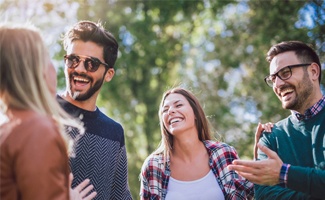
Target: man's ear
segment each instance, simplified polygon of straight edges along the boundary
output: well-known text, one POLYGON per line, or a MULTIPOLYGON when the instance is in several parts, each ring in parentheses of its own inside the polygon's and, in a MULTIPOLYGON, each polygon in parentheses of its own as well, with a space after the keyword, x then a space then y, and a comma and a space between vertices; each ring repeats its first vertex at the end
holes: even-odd
POLYGON ((311 77, 313 81, 317 81, 319 76, 321 72, 320 71, 320 67, 317 63, 313 62, 310 66, 311 77))
POLYGON ((112 79, 115 73, 115 72, 114 68, 109 68, 106 73, 105 76, 105 80, 106 82, 110 82, 112 79))

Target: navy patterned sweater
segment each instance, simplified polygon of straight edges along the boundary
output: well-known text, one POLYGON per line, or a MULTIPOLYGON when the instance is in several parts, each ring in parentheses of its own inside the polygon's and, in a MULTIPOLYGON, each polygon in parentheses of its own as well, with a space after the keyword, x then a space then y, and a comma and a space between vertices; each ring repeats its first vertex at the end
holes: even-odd
POLYGON ((65 111, 74 117, 79 117, 84 124, 85 130, 85 135, 80 135, 76 130, 72 129, 69 132, 74 141, 73 151, 70 154, 70 167, 74 177, 71 187, 75 187, 83 181, 88 178, 93 185, 94 189, 97 193, 96 200, 125 199, 132 199, 128 185, 127 158, 124 139, 124 131, 121 125, 112 119, 108 117, 97 108, 96 111, 89 111, 81 109, 66 101, 57 95, 57 99, 65 111))

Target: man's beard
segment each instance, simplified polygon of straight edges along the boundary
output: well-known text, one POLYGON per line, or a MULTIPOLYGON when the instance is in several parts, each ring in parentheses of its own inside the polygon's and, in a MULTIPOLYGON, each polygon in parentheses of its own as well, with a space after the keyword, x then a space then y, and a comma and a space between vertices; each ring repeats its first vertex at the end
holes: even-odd
MULTIPOLYGON (((303 78, 303 80, 299 83, 295 89, 296 94, 296 98, 291 102, 287 105, 283 105, 283 106, 285 109, 294 110, 296 111, 301 109, 304 105, 306 102, 306 101, 310 96, 313 90, 313 85, 309 78, 309 76, 307 72, 305 72, 303 78), (300 93, 298 95, 297 90, 298 89, 300 89, 300 93)), ((303 114, 305 113, 300 113, 303 114)))
POLYGON ((71 83, 70 81, 73 81, 73 76, 77 76, 75 75, 86 77, 90 80, 90 82, 91 84, 93 79, 85 75, 78 75, 77 73, 73 73, 69 76, 69 87, 68 92, 69 94, 74 100, 79 101, 83 101, 87 100, 93 96, 101 87, 104 81, 104 78, 105 74, 102 78, 102 79, 96 81, 94 85, 89 88, 84 94, 81 94, 80 91, 72 91, 72 87, 70 83, 71 83))

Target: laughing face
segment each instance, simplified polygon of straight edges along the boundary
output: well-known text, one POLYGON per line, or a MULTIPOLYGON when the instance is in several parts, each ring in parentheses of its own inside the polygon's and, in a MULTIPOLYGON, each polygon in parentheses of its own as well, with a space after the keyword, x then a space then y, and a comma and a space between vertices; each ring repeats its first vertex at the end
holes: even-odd
POLYGON ((188 101, 183 95, 175 93, 172 93, 167 96, 164 101, 162 112, 162 117, 164 125, 169 132, 173 135, 176 135, 177 133, 184 132, 188 132, 197 133, 197 130, 195 124, 195 118, 193 110, 188 101))
MULTIPOLYGON (((304 110, 313 90, 313 86, 312 82, 309 77, 306 67, 299 67, 297 68, 291 68, 292 76, 286 80, 282 80, 278 77, 276 77, 273 87, 273 90, 278 97, 282 103, 282 108, 287 109, 294 110, 303 114, 304 110)), ((293 51, 288 51, 290 52, 285 52, 277 55, 273 58, 270 64, 270 74, 273 74, 277 72, 281 69, 285 67, 290 65, 301 64, 297 57, 293 51)))
MULTIPOLYGON (((110 68, 106 74, 106 69, 104 65, 100 65, 97 71, 93 72, 87 71, 84 65, 84 61, 81 61, 76 68, 71 68, 65 67, 65 74, 67 85, 67 90, 70 97, 78 101, 85 101, 93 96, 97 96, 102 85, 106 81, 110 81, 114 74, 114 69, 110 68)), ((67 52, 67 56, 72 54, 77 55, 88 56, 97 58, 104 63, 103 54, 103 47, 99 46, 95 43, 89 41, 85 42, 78 40, 76 40, 68 47, 67 52)))

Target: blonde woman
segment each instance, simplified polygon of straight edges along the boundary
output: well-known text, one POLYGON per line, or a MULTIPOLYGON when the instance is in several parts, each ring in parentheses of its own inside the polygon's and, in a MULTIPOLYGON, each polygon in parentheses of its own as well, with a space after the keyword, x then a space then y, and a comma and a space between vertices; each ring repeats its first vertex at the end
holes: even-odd
POLYGON ((48 52, 37 29, 30 25, 19 25, 0 24, 0 94, 1 112, 6 116, 7 120, 0 122, 0 199, 31 199, 36 200, 69 199, 69 171, 67 150, 68 142, 63 128, 67 125, 82 129, 79 123, 70 119, 67 114, 63 111, 55 99, 56 81, 56 72, 50 60, 48 52))
POLYGON ((159 110, 160 125, 162 138, 161 143, 157 150, 150 155, 143 164, 142 170, 140 175, 141 179, 141 186, 140 193, 141 199, 159 200, 182 199, 190 200, 203 199, 233 200, 242 199, 251 199, 253 196, 253 184, 233 171, 228 170, 227 167, 233 160, 238 158, 236 150, 232 147, 224 143, 212 140, 210 133, 209 124, 202 108, 196 97, 188 90, 181 88, 174 88, 165 92, 162 98, 159 110))

